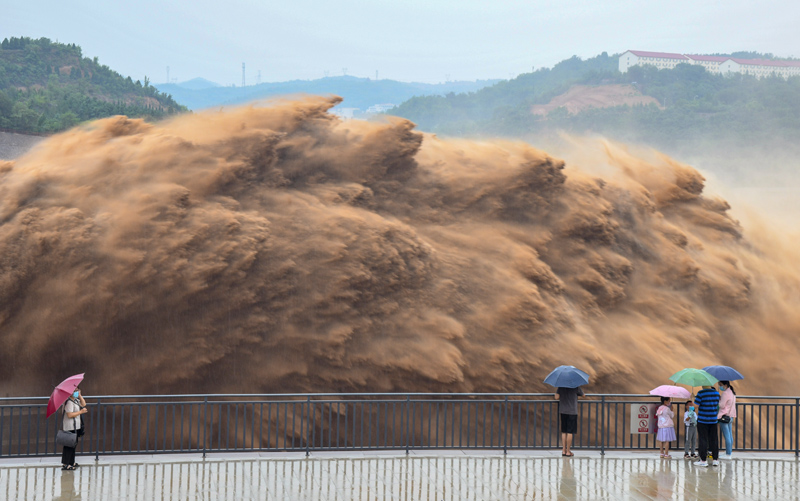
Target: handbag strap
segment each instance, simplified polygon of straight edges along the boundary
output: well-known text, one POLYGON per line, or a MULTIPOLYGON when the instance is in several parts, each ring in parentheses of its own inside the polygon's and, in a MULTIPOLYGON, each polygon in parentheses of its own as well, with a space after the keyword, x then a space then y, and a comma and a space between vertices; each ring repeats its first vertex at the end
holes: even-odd
MULTIPOLYGON (((63 425, 63 418, 66 414, 66 401, 65 403, 62 407, 62 417, 60 427, 61 430, 65 431, 63 425)), ((73 427, 74 425, 74 430, 72 430, 77 432, 78 428, 77 423, 77 416, 73 418, 72 418, 74 422, 73 427)), ((67 398, 67 402, 71 401, 71 398, 67 398)))

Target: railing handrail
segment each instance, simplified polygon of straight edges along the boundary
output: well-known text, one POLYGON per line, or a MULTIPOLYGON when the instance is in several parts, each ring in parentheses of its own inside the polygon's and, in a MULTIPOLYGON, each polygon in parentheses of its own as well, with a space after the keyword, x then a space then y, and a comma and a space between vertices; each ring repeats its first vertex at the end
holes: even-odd
MULTIPOLYGON (((552 397, 555 392, 547 393, 446 393, 424 392, 396 392, 392 393, 267 393, 263 394, 255 393, 227 394, 171 394, 161 395, 143 394, 121 395, 89 395, 85 398, 94 399, 145 399, 194 398, 295 398, 300 399, 330 397, 394 397, 398 398, 413 397, 481 397, 513 398, 518 397, 552 397)), ((646 398, 657 399, 657 396, 646 394, 592 393, 587 393, 584 397, 611 398, 646 398)), ((737 395, 737 401, 741 399, 776 400, 797 400, 800 396, 791 395, 783 396, 743 395, 737 395)), ((29 401, 48 401, 49 397, 0 397, 0 403, 24 400, 29 401)), ((683 399, 674 399, 678 401, 683 399)))
MULTIPOLYGON (((284 451, 391 449, 402 450, 439 448, 500 449, 551 448, 560 446, 559 403, 552 393, 467 393, 385 392, 381 393, 299 393, 135 395, 90 395, 87 402, 92 411, 86 416, 87 437, 82 443, 80 454, 145 454, 176 452, 263 451, 284 451)), ((605 450, 652 448, 656 436, 642 425, 640 404, 656 404, 659 400, 651 394, 590 393, 578 402, 579 430, 575 447, 605 450)), ((794 452, 800 458, 800 396, 755 396, 739 395, 738 417, 732 426, 733 440, 746 450, 794 452)), ((0 457, 57 455, 54 438, 59 427, 58 415, 47 420, 44 410, 48 397, 1 397, 0 402, 0 457)), ((682 425, 676 425, 676 435, 681 439, 682 425)))

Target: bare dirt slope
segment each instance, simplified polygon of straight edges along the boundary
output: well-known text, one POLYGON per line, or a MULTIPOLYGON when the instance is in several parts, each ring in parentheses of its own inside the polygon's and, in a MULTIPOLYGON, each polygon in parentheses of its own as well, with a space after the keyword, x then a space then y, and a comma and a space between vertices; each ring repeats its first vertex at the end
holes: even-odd
POLYGON ((660 107, 659 103, 654 97, 644 95, 631 85, 616 84, 612 85, 592 86, 575 85, 565 93, 555 97, 547 105, 536 105, 532 107, 532 113, 540 115, 546 115, 553 110, 564 106, 570 114, 574 114, 589 108, 600 108, 624 105, 639 105, 654 104, 660 107))
POLYGON ((26 152, 37 143, 43 139, 43 137, 30 135, 4 132, 0 132, 0 160, 11 160, 20 156, 26 152))

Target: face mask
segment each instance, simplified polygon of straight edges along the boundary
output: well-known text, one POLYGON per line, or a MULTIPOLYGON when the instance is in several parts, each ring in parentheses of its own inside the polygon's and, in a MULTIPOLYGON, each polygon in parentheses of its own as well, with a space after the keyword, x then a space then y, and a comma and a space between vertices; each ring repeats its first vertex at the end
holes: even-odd
POLYGON ((79 399, 79 392, 77 391, 75 391, 72 396, 77 399, 78 397, 79 399))

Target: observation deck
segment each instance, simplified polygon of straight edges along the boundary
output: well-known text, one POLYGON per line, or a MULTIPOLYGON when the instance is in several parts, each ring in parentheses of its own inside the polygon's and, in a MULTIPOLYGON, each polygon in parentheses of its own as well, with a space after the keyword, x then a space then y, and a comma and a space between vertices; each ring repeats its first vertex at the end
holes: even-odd
POLYGON ((503 452, 485 451, 426 450, 408 452, 315 452, 307 456, 302 452, 208 454, 204 460, 199 454, 117 456, 83 460, 76 471, 61 471, 59 458, 0 459, 0 498, 10 500, 148 500, 159 499, 188 500, 377 500, 452 501, 473 500, 628 499, 641 500, 668 499, 799 499, 800 463, 789 453, 734 453, 733 460, 720 460, 720 467, 698 467, 683 459, 660 460, 657 450, 644 452, 616 451, 602 455, 596 451, 576 452, 574 458, 563 458, 558 451, 503 452))
POLYGON ((652 433, 635 433, 641 408, 656 401, 651 395, 590 394, 579 402, 579 427, 571 458, 561 457, 557 401, 549 394, 307 394, 299 395, 181 395, 89 396, 86 432, 77 449, 79 468, 73 471, 60 470, 60 452, 53 443, 59 419, 44 419, 47 398, 0 398, 0 499, 143 499, 263 499, 376 500, 657 499, 800 499, 800 397, 737 396, 738 417, 733 424, 734 459, 720 459, 720 466, 698 467, 683 458, 683 429, 677 427, 678 439, 673 445, 673 459, 660 459, 652 433))

